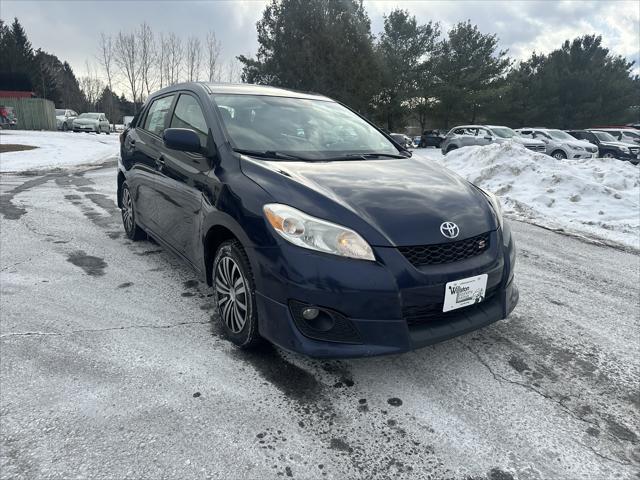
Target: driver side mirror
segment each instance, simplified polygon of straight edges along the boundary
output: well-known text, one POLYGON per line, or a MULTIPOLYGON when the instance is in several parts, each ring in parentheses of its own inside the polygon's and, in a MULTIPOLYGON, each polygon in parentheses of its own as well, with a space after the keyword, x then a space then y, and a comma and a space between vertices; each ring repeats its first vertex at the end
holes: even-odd
POLYGON ((163 141, 165 146, 170 149, 194 153, 203 153, 199 137, 194 130, 182 128, 169 128, 164 130, 163 137, 163 141))

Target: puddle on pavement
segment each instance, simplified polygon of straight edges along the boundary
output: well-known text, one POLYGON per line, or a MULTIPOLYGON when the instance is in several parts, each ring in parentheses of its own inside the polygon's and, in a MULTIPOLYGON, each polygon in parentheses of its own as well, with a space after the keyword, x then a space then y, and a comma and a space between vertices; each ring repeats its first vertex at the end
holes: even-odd
POLYGON ((88 255, 84 251, 80 250, 68 255, 67 261, 83 269, 88 275, 95 276, 101 276, 105 274, 104 270, 108 265, 102 258, 88 255))

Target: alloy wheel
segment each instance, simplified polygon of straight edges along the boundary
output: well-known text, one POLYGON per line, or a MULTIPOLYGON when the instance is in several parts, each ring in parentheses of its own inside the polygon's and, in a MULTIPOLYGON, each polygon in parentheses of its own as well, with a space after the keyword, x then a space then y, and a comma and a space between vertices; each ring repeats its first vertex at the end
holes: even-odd
POLYGON ((247 288, 245 279, 237 263, 230 256, 226 256, 218 261, 215 278, 215 289, 219 311, 222 318, 228 328, 234 333, 239 333, 244 328, 247 317, 247 288))
POLYGON ((123 222, 127 232, 131 232, 133 228, 134 217, 132 200, 130 192, 128 188, 124 188, 122 192, 122 212, 123 222))

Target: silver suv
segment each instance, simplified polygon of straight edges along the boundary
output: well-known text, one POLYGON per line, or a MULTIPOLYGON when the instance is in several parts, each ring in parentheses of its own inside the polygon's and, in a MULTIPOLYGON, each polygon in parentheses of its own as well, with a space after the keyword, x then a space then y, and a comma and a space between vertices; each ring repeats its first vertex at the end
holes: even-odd
POLYGON ((456 127, 450 130, 441 144, 441 150, 443 154, 448 154, 452 150, 468 146, 481 146, 496 143, 502 143, 512 141, 520 144, 533 151, 544 153, 546 152, 546 145, 539 140, 520 137, 514 130, 504 126, 478 125, 466 125, 456 127))
POLYGON ((522 137, 536 139, 545 143, 546 147, 546 153, 558 160, 565 159, 575 159, 596 158, 598 155, 598 147, 586 141, 577 139, 562 130, 541 128, 522 128, 516 130, 522 137))
POLYGON ((627 128, 616 128, 609 127, 605 128, 595 128, 591 130, 603 131, 608 133, 618 140, 625 143, 636 144, 636 145, 640 144, 640 130, 627 128))

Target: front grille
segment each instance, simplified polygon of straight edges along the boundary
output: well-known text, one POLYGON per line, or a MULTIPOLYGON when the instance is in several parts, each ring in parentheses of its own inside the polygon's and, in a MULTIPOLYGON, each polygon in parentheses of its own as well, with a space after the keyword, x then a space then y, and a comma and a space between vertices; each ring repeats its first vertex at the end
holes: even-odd
POLYGON ((540 152, 545 152, 546 150, 546 146, 544 145, 527 145, 526 148, 533 151, 540 152))
POLYGON ((471 238, 455 242, 433 245, 416 246, 406 247, 399 247, 398 249, 405 258, 416 267, 420 267, 428 265, 435 265, 456 262, 476 256, 488 250, 489 246, 489 233, 485 233, 471 238))
POLYGON ((470 313, 480 305, 487 302, 496 294, 498 287, 497 286, 487 289, 484 300, 479 304, 474 304, 464 307, 446 312, 442 311, 443 307, 443 303, 432 304, 417 306, 411 306, 403 307, 402 312, 403 317, 409 327, 413 327, 446 320, 458 315, 463 311, 466 313, 470 313))

